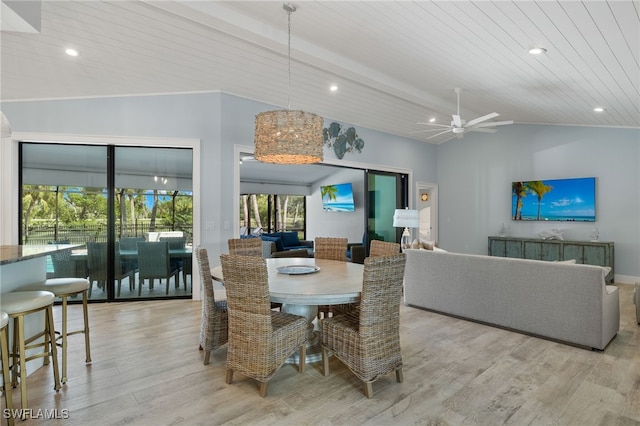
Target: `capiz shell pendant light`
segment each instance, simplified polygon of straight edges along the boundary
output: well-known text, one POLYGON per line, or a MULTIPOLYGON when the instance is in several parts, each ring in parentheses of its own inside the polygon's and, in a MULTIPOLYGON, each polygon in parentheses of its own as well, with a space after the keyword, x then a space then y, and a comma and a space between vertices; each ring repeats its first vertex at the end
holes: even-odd
POLYGON ((283 164, 304 164, 315 163, 323 161, 323 153, 324 141, 322 132, 323 120, 319 115, 298 110, 290 110, 291 72, 291 14, 296 10, 294 6, 286 3, 282 7, 288 14, 288 58, 289 86, 288 105, 286 110, 269 111, 260 113, 256 116, 255 127, 255 158, 261 162, 283 164))

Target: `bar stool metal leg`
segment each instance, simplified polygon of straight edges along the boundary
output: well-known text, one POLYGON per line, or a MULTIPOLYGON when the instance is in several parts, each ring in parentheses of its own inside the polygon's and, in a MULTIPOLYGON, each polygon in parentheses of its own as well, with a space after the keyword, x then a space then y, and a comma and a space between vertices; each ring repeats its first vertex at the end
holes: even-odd
POLYGON ((83 331, 85 340, 85 348, 86 358, 85 362, 87 363, 91 362, 90 345, 89 329, 88 312, 88 296, 87 291, 82 292, 83 301, 82 303, 83 307, 84 329, 83 331))
POLYGON ((83 315, 84 325, 83 329, 70 332, 68 330, 68 297, 78 293, 66 294, 55 294, 62 299, 62 329, 59 338, 62 342, 58 344, 62 349, 62 379, 61 381, 63 384, 67 382, 67 371, 68 337, 75 334, 84 333, 86 361, 87 363, 91 362, 89 329, 88 314, 88 300, 87 289, 81 292, 83 301, 82 302, 83 315))
POLYGON ((48 291, 52 293, 62 301, 61 308, 62 313, 61 330, 55 332, 56 338, 53 342, 62 349, 62 384, 66 383, 68 379, 67 371, 68 337, 75 334, 84 333, 85 343, 86 363, 91 362, 88 313, 88 293, 91 288, 91 284, 87 279, 71 277, 72 278, 56 278, 48 279, 44 282, 23 288, 24 289, 48 291), (83 328, 79 330, 73 331, 68 331, 68 298, 82 294, 82 304, 84 324, 83 328))
POLYGON ((12 396, 11 389, 12 389, 10 377, 9 364, 8 333, 8 316, 6 313, 2 312, 0 316, 0 352, 2 359, 3 387, 2 389, 5 400, 5 405, 7 412, 7 416, 8 422, 8 426, 13 426, 14 422, 12 396))
MULTIPOLYGON (((50 355, 53 361, 54 384, 54 390, 58 391, 61 387, 60 383, 59 370, 57 358, 57 349, 55 343, 55 325, 53 315, 53 304, 46 309, 48 328, 46 331, 48 334, 51 344, 50 355)), ((46 361, 49 356, 45 356, 46 361)))
POLYGON ((27 399, 27 361, 43 357, 46 365, 51 356, 54 379, 54 388, 57 392, 61 387, 58 367, 56 339, 54 328, 53 311, 54 294, 46 291, 21 291, 12 293, 5 293, 0 302, 0 306, 14 322, 14 339, 12 347, 12 362, 11 371, 13 375, 12 386, 17 386, 19 376, 21 391, 21 417, 24 421, 29 414, 27 399), (25 337, 24 316, 44 311, 45 318, 44 331, 28 338, 25 337), (27 356, 27 350, 43 347, 43 351, 27 356), (44 342, 37 342, 42 337, 44 338, 44 342))

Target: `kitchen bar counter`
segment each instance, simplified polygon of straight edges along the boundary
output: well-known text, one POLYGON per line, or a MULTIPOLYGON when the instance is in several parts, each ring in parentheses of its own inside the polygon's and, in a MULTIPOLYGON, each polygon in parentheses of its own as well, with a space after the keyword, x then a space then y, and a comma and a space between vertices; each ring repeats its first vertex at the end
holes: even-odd
POLYGON ((62 244, 56 245, 53 244, 49 245, 0 245, 0 293, 17 290, 22 286, 46 280, 46 266, 47 256, 54 253, 79 247, 83 245, 69 244, 62 244))
POLYGON ((51 244, 49 245, 0 245, 0 265, 2 265, 19 262, 40 257, 44 257, 50 254, 79 247, 82 245, 66 244, 55 245, 51 244))
MULTIPOLYGON (((0 245, 0 301, 3 293, 18 291, 22 287, 34 283, 46 281, 47 255, 65 250, 70 250, 83 245, 51 245, 0 245)), ((44 322, 44 314, 40 312, 29 315, 25 318, 25 332, 27 336, 33 335, 42 330, 42 326, 44 322)), ((27 371, 29 375, 42 365, 42 359, 38 358, 27 362, 27 371)), ((33 349, 27 354, 32 354, 37 350, 33 349)), ((12 332, 9 339, 12 340, 12 332)))

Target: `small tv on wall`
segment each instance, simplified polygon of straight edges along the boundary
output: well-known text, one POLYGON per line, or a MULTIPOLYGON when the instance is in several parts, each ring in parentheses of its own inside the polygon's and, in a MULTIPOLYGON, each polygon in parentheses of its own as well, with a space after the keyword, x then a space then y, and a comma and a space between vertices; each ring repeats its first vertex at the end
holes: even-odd
POLYGON ((582 222, 596 222, 596 177, 591 177, 581 178, 561 179, 512 182, 512 210, 511 219, 518 221, 559 221, 582 222))
POLYGON ((321 186, 322 206, 324 211, 333 212, 351 212, 355 211, 355 206, 352 185, 351 183, 344 183, 340 184, 321 186))

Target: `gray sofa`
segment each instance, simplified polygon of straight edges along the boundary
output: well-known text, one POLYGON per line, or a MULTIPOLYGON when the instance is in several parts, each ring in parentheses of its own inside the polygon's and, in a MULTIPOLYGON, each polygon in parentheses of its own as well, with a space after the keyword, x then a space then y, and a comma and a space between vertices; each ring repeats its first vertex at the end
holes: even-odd
POLYGON ((576 345, 603 350, 619 329, 619 293, 617 287, 606 285, 604 279, 606 272, 601 267, 588 265, 573 265, 532 260, 462 254, 411 249, 406 251, 407 261, 405 276, 405 304, 498 326, 576 345))

